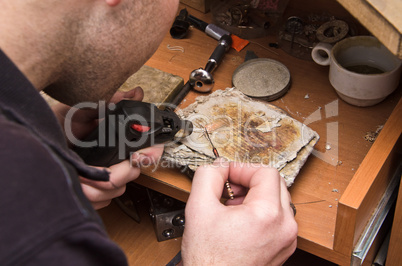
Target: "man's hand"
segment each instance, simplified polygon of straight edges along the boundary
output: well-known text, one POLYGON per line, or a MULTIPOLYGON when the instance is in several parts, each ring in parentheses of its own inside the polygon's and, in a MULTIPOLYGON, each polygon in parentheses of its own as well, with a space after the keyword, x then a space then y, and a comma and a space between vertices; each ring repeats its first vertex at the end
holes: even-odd
MULTIPOLYGON (((97 109, 79 109, 75 110, 70 122, 71 130, 73 135, 78 139, 83 139, 90 133, 98 126, 99 119, 102 119, 102 117, 98 117, 99 113, 97 109)), ((126 92, 117 91, 114 95, 110 100, 109 103, 117 103, 124 99, 139 101, 143 101, 144 93, 141 87, 137 87, 133 89, 126 92)), ((64 127, 65 122, 65 118, 67 114, 73 107, 60 103, 58 103, 51 107, 60 123, 64 127)))
POLYGON ((84 193, 90 201, 95 209, 99 209, 108 206, 113 198, 121 196, 125 191, 127 183, 136 179, 140 174, 140 165, 148 165, 158 161, 162 154, 164 146, 162 145, 156 145, 139 151, 138 151, 131 156, 131 160, 126 160, 111 166, 107 169, 110 174, 110 180, 106 182, 89 180, 81 177, 81 185, 84 193))
MULTIPOLYGON (((107 169, 110 173, 110 182, 94 181, 81 177, 81 185, 84 193, 90 201, 95 209, 99 209, 108 205, 113 198, 120 196, 124 193, 127 183, 136 179, 140 173, 140 166, 158 162, 163 152, 163 145, 155 145, 155 146, 140 150, 133 154, 132 158, 112 166, 107 169)), ((76 138, 80 139, 84 138, 98 126, 98 110, 91 109, 81 110, 75 110, 70 126, 72 132, 76 138)), ((129 91, 125 92, 118 91, 108 103, 117 103, 124 99, 139 101, 143 100, 144 92, 139 86, 129 91)), ((62 125, 64 125, 66 115, 72 107, 60 103, 51 107, 62 125)))
POLYGON ((297 243, 297 226, 292 208, 290 206, 290 196, 284 181, 280 176, 277 170, 266 166, 228 162, 218 159, 213 165, 201 167, 196 171, 192 185, 192 189, 185 209, 186 225, 182 242, 182 257, 185 265, 279 265, 285 262, 294 251, 297 243), (235 200, 229 200, 225 206, 220 201, 225 182, 228 178, 235 192, 235 200), (244 188, 239 190, 239 186, 244 188))

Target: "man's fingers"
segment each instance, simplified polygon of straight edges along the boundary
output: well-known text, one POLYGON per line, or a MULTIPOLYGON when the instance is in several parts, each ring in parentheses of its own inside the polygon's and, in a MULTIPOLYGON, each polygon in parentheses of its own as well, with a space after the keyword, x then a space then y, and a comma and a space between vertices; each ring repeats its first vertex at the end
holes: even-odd
POLYGON ((121 187, 134 180, 138 177, 140 173, 140 169, 137 167, 133 167, 133 165, 129 160, 125 160, 125 161, 119 163, 111 166, 110 168, 109 166, 110 174, 110 181, 114 187, 121 187))
POLYGON ((139 166, 144 165, 148 166, 151 164, 157 164, 163 153, 164 148, 164 144, 159 144, 143 149, 142 149, 132 154, 132 160, 137 160, 140 164, 139 166), (142 163, 141 162, 141 160, 145 160, 142 163))
POLYGON ((236 163, 231 163, 229 178, 232 181, 231 186, 235 195, 235 199, 226 201, 226 205, 237 205, 249 202, 254 202, 262 201, 262 204, 270 202, 275 202, 287 212, 294 216, 294 212, 291 206, 291 198, 284 180, 275 169, 263 166, 251 165, 244 165, 239 169, 236 165, 236 163), (232 183, 237 182, 243 185, 242 186, 232 183))
MULTIPOLYGON (((129 160, 125 160, 117 164, 111 166, 106 170, 110 173, 109 182, 95 181, 83 178, 81 178, 81 182, 92 186, 99 189, 108 190, 112 190, 124 186, 128 183, 136 179, 140 175, 140 166, 148 166, 151 164, 157 163, 163 152, 163 145, 155 145, 155 146, 144 149, 132 154, 129 160)), ((101 167, 94 167, 97 168, 104 169, 101 167)))
POLYGON ((84 193, 88 199, 92 202, 96 203, 100 203, 109 201, 114 198, 121 196, 125 191, 126 187, 124 186, 121 187, 117 189, 109 190, 100 190, 90 185, 84 184, 82 182, 81 186, 84 193))
POLYGON ((292 217, 293 216, 295 215, 293 208, 291 206, 291 197, 286 185, 285 181, 281 178, 281 202, 283 207, 286 211, 289 209, 292 217))
POLYGON ((101 209, 108 206, 111 203, 112 199, 111 201, 110 199, 105 201, 99 202, 93 202, 91 203, 94 209, 97 210, 101 209))
POLYGON ((141 87, 137 87, 135 88, 125 92, 119 91, 116 92, 112 97, 109 102, 112 103, 117 103, 124 99, 126 99, 138 101, 142 101, 144 96, 144 92, 141 87))
POLYGON ((297 238, 294 238, 294 241, 284 249, 280 251, 277 255, 270 263, 273 265, 283 265, 291 255, 295 252, 297 245, 297 238))
MULTIPOLYGON (((248 193, 248 188, 246 188, 240 185, 236 184, 232 182, 230 182, 230 186, 233 193, 236 199, 237 198, 244 196, 248 193)), ((225 198, 230 198, 228 190, 225 185, 223 190, 223 194, 225 198)))
POLYGON ((219 158, 215 161, 213 165, 208 165, 199 167, 195 173, 192 183, 192 187, 190 197, 196 198, 198 199, 202 198, 206 200, 211 199, 219 201, 222 195, 224 184, 229 174, 229 163, 219 158))
POLYGON ((260 204, 263 206, 268 206, 272 204, 281 204, 281 178, 277 170, 273 168, 267 166, 251 164, 246 164, 238 165, 240 164, 235 162, 231 163, 230 172, 230 181, 234 183, 239 184, 249 189, 247 194, 243 203, 246 204, 249 202, 253 202, 253 204, 260 204))
POLYGON ((236 195, 233 200, 231 199, 226 201, 225 204, 226 206, 230 206, 241 205, 243 203, 245 196, 238 196, 235 194, 236 195))
POLYGON ((142 88, 141 87, 137 87, 133 89, 124 93, 123 97, 124 99, 128 99, 138 101, 142 101, 144 97, 144 92, 142 88))
MULTIPOLYGON (((267 206, 273 203, 281 205, 281 196, 282 192, 281 185, 281 177, 276 169, 259 165, 246 164, 240 165, 234 162, 228 163, 221 159, 218 159, 211 165, 199 167, 194 175, 191 195, 192 194, 197 198, 197 194, 202 195, 206 198, 212 198, 204 196, 209 195, 216 199, 220 199, 224 190, 224 184, 228 177, 232 187, 234 190, 236 199, 236 192, 240 193, 241 199, 246 194, 244 203, 251 202, 267 206)), ((232 202, 235 204, 241 202, 232 202)))
MULTIPOLYGON (((110 173, 109 182, 101 181, 96 181, 87 179, 81 177, 81 182, 88 185, 101 190, 113 190, 125 186, 129 182, 134 180, 138 177, 140 173, 140 169, 137 167, 133 167, 133 164, 129 160, 125 160, 108 168, 107 171, 110 173)), ((99 167, 95 168, 104 169, 99 167)))

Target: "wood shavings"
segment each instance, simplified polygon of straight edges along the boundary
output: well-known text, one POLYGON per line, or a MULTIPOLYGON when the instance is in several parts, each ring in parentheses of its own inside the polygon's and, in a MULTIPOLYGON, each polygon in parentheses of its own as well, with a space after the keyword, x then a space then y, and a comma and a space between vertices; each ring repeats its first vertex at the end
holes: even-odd
POLYGON ((168 43, 167 48, 168 49, 172 51, 179 51, 183 53, 185 52, 184 48, 181 46, 170 46, 168 43))

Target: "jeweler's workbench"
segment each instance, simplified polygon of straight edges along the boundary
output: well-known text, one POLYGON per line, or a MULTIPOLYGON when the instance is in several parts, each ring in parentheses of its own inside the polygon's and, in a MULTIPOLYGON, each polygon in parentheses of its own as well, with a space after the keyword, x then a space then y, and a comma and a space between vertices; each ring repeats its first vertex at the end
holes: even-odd
MULTIPOLYGON (((232 87, 232 74, 243 61, 247 50, 252 50, 257 56, 276 60, 287 66, 291 74, 291 87, 285 95, 271 103, 282 109, 295 119, 306 124, 320 135, 320 141, 315 145, 315 150, 301 170, 290 190, 293 201, 297 209, 296 219, 299 227, 298 248, 338 264, 345 265, 350 263, 353 249, 366 224, 390 181, 396 163, 400 162, 402 115, 401 86, 383 102, 371 107, 360 108, 348 104, 340 100, 328 81, 328 68, 320 66, 311 61, 302 60, 294 57, 279 49, 268 47, 269 43, 277 42, 277 35, 253 40, 242 52, 230 49, 214 73, 215 85, 214 90, 232 87), (373 144, 365 139, 367 132, 375 132, 380 126, 384 126, 373 144)), ((131 265, 165 265, 180 249, 180 239, 157 242, 150 219, 143 213, 143 221, 138 225, 112 204, 100 212, 111 238, 125 250, 131 265)), ((183 40, 172 39, 168 33, 154 56, 148 61, 146 65, 183 77, 186 82, 191 71, 204 66, 218 42, 197 29, 190 29, 189 35, 183 40), (179 46, 184 49, 171 50, 167 47, 179 46)), ((191 182, 187 176, 174 169, 145 170, 136 182, 150 188, 185 202, 191 189, 191 182)), ((325 9, 349 15, 336 1, 325 1, 325 9)), ((178 108, 184 108, 194 101, 195 97, 204 94, 191 91, 178 108)), ((206 21, 211 21, 210 14, 203 14, 187 7, 189 13, 206 21)), ((287 12, 297 9, 290 1, 287 12)))

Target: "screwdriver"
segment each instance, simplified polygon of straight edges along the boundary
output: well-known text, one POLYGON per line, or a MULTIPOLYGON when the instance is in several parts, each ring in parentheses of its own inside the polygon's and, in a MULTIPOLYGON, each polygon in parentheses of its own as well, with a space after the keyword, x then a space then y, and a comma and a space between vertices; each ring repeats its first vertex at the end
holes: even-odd
MULTIPOLYGON (((212 148, 213 153, 215 156, 215 158, 219 158, 220 156, 218 152, 218 151, 213 144, 211 139, 206 128, 204 128, 205 134, 213 149, 212 148)), ((234 193, 229 182, 228 183, 228 179, 225 183, 226 188, 228 192, 229 197, 233 200, 234 198, 234 193)))

